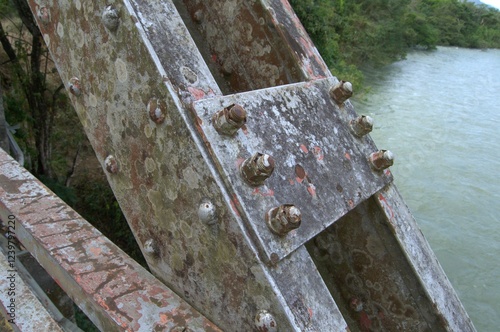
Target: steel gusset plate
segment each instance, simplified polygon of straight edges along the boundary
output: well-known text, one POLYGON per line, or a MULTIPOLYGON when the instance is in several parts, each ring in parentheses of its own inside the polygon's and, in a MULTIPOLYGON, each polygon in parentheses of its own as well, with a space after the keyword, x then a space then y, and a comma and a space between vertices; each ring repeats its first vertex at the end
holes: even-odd
POLYGON ((329 95, 329 89, 338 82, 335 77, 225 96, 198 101, 194 105, 198 121, 199 130, 227 185, 232 191, 234 208, 243 216, 247 216, 249 227, 268 260, 277 262, 322 231, 360 203, 392 181, 392 173, 374 171, 368 161, 368 156, 377 149, 369 137, 358 138, 350 132, 348 122, 356 116, 350 102, 338 107, 329 95), (282 237, 273 234, 266 224, 264 217, 268 210, 282 204, 294 204, 302 211, 302 226, 282 237), (239 167, 244 160, 257 152, 266 153, 273 157, 276 165, 274 172, 262 187, 253 187, 247 184, 240 175, 239 167), (240 104, 247 111, 248 123, 233 137, 219 135, 212 125, 212 115, 221 109, 232 104, 240 104))

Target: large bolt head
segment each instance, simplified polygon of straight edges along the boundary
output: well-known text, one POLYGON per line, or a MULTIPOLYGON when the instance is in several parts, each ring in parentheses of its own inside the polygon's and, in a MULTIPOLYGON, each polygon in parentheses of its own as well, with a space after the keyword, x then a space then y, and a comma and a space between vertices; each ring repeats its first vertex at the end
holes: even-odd
POLYGON ((293 205, 286 204, 272 209, 268 211, 265 217, 268 226, 272 232, 278 235, 283 236, 293 230, 298 228, 301 224, 301 213, 299 209, 293 205))
POLYGON ((330 96, 336 101, 338 105, 341 105, 348 99, 352 96, 353 92, 352 84, 349 82, 344 81, 340 81, 338 84, 333 87, 330 91, 330 96))
POLYGON ((394 161, 394 155, 391 151, 387 150, 381 150, 371 154, 369 157, 369 160, 372 166, 375 170, 380 171, 385 169, 393 165, 394 161))
POLYGON ((247 159, 241 164, 240 168, 240 172, 243 178, 246 182, 252 186, 258 186, 262 185, 267 178, 271 176, 274 170, 275 166, 275 161, 270 155, 266 154, 256 153, 251 157, 247 159))
POLYGON ((233 104, 214 114, 212 118, 213 125, 217 132, 222 135, 234 136, 238 130, 244 126, 246 122, 246 112, 242 106, 237 104, 233 104))
POLYGON ((359 137, 361 137, 371 132, 373 128, 373 123, 374 123, 373 119, 369 116, 362 115, 350 121, 350 128, 353 134, 359 137))
POLYGON ((260 332, 277 332, 278 330, 276 321, 271 313, 270 313, 266 310, 262 310, 258 311, 255 317, 255 326, 257 331, 260 332))

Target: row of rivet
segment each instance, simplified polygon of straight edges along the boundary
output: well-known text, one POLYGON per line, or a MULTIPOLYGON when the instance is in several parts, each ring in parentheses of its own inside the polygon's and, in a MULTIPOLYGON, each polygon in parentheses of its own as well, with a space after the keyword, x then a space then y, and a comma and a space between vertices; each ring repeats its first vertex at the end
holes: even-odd
MULTIPOLYGON (((301 223, 301 211, 292 204, 285 204, 269 210, 265 216, 266 222, 271 231, 278 235, 285 235, 292 230, 297 229, 301 223)), ((256 153, 241 164, 240 173, 244 180, 251 186, 260 186, 273 173, 275 165, 274 159, 268 154, 256 153)), ((214 127, 219 134, 231 136, 235 135, 237 131, 245 125, 247 119, 245 110, 239 105, 233 104, 214 114, 212 119, 214 127)), ((357 137, 361 137, 371 132, 373 128, 373 121, 371 117, 362 115, 350 121, 349 126, 352 133, 357 137)), ((375 170, 380 171, 393 165, 394 156, 390 151, 381 150, 371 154, 368 159, 375 170)), ((330 95, 340 106, 353 95, 351 82, 341 81, 330 90, 330 95)), ((167 104, 162 100, 154 98, 148 103, 147 110, 152 121, 158 124, 163 123, 167 104)), ((255 323, 258 330, 277 331, 277 323, 268 311, 260 310, 255 317, 255 323)), ((115 8, 107 6, 102 15, 103 24, 112 32, 116 31, 119 25, 119 15, 115 8)), ((210 201, 205 201, 200 204, 198 213, 200 219, 210 225, 216 222, 215 206, 210 201)), ((69 92, 78 98, 82 93, 80 82, 77 77, 72 77, 69 83, 69 92)), ((118 171, 118 164, 114 156, 110 155, 104 161, 106 171, 115 175, 118 171)), ((46 25, 50 22, 50 13, 46 7, 41 7, 38 13, 39 20, 46 25)), ((152 255, 157 251, 151 238, 144 243, 144 251, 152 255)))

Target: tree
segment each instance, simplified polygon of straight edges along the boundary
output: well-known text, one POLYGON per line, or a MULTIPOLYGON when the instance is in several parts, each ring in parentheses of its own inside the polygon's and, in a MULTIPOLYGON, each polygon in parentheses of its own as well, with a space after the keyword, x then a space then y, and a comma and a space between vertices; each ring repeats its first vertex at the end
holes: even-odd
POLYGON ((34 143, 36 154, 35 158, 36 162, 31 171, 38 176, 54 177, 51 165, 51 144, 50 140, 54 122, 54 117, 57 111, 59 98, 64 98, 61 93, 65 85, 61 83, 53 89, 48 83, 49 56, 39 29, 33 18, 30 8, 25 0, 12 0, 14 7, 9 9, 7 1, 1 1, 0 6, 8 16, 14 9, 21 20, 21 24, 12 22, 11 26, 16 27, 16 33, 11 33, 5 30, 3 22, 0 20, 0 42, 8 58, 8 63, 19 87, 26 100, 26 105, 24 109, 27 118, 31 125, 31 138, 34 143))

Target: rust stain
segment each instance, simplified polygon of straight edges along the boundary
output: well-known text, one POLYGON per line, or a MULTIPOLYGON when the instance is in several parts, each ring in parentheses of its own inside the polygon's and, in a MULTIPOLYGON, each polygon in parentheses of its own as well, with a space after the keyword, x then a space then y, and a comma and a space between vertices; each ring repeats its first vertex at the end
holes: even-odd
POLYGON ((347 151, 344 156, 345 156, 346 159, 351 160, 351 157, 349 153, 347 151))
POLYGON ((316 187, 311 183, 309 183, 308 186, 307 190, 309 193, 313 198, 314 199, 318 198, 317 197, 316 191, 316 187))
POLYGON ((378 197, 380 202, 382 206, 386 212, 387 215, 390 216, 390 220, 392 221, 394 217, 394 213, 391 207, 384 196, 380 193, 378 197))
POLYGON ((233 211, 236 215, 240 216, 239 210, 238 208, 240 205, 239 201, 236 195, 234 194, 232 199, 230 203, 231 203, 231 207, 233 211))
POLYGON ((257 195, 259 195, 263 197, 273 197, 274 195, 274 190, 270 188, 265 188, 267 189, 262 190, 259 188, 255 188, 252 194, 257 195))
POLYGON ((319 146, 315 146, 314 148, 313 146, 313 153, 318 161, 322 161, 324 158, 324 154, 319 146))
POLYGON ((300 148, 302 151, 303 152, 306 154, 310 151, 308 149, 303 143, 302 145, 301 143, 300 148))

